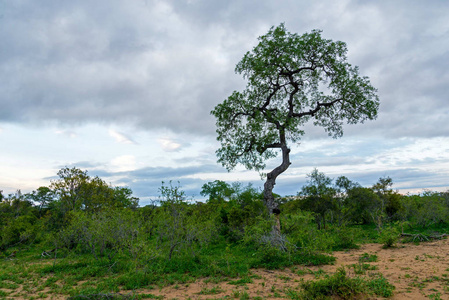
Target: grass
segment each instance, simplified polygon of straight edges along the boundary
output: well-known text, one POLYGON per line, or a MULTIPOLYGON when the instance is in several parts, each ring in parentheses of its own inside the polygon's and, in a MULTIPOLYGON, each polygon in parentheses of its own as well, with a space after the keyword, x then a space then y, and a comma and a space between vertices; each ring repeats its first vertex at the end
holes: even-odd
MULTIPOLYGON (((116 294, 120 292, 130 292, 137 289, 148 289, 165 287, 169 285, 190 283, 200 278, 206 278, 216 283, 226 281, 235 285, 244 285, 258 278, 250 274, 250 269, 262 267, 272 269, 287 267, 299 264, 306 265, 317 265, 331 263, 336 259, 327 254, 297 253, 289 255, 283 252, 271 253, 268 256, 240 244, 229 245, 222 241, 199 249, 195 255, 174 255, 170 261, 164 257, 156 257, 150 262, 138 267, 125 254, 118 254, 113 262, 104 257, 96 259, 88 253, 83 254, 67 251, 60 251, 61 257, 55 259, 48 257, 43 259, 40 255, 43 246, 37 245, 18 250, 17 258, 13 260, 0 260, 0 288, 6 289, 12 293, 21 289, 25 292, 36 297, 45 293, 50 299, 53 294, 72 296, 87 295, 116 294)), ((1 297, 11 296, 9 294, 1 297)))
POLYGON ((377 262, 378 260, 378 256, 374 254, 363 253, 359 258, 359 262, 363 263, 364 262, 377 262))
POLYGON ((225 291, 221 288, 217 286, 209 289, 207 288, 203 288, 199 293, 199 294, 204 295, 211 295, 218 294, 223 292, 225 291))
POLYGON ((377 268, 377 266, 373 266, 369 264, 361 263, 357 263, 359 264, 353 264, 349 266, 354 269, 354 273, 357 274, 364 274, 369 270, 376 270, 377 268))
MULTIPOLYGON (((298 298, 291 298, 294 299, 324 299, 328 297, 339 297, 343 299, 352 299, 364 295, 375 295, 383 297, 389 297, 393 295, 394 286, 388 283, 384 277, 380 275, 372 279, 366 279, 359 277, 351 278, 347 276, 344 268, 339 268, 335 274, 316 281, 308 281, 301 284, 303 290, 297 293, 298 298)), ((290 290, 290 294, 295 294, 290 290)))
POLYGON ((251 283, 254 281, 249 277, 246 276, 242 278, 237 280, 229 281, 228 284, 234 285, 238 285, 240 286, 248 284, 246 283, 251 283))

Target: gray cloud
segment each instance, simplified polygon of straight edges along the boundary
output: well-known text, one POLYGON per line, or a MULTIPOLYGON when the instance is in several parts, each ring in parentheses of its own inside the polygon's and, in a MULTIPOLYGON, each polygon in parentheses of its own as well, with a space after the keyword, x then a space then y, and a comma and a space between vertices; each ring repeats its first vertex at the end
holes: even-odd
POLYGON ((405 1, 340 1, 310 2, 286 1, 281 5, 275 1, 132 1, 112 1, 86 1, 67 3, 47 1, 37 3, 32 1, 4 2, 0 22, 0 37, 2 41, 0 56, 0 78, 3 84, 0 88, 0 122, 17 122, 31 124, 44 124, 51 121, 67 124, 96 123, 128 123, 145 129, 164 128, 201 134, 214 134, 214 121, 208 112, 234 89, 240 89, 244 81, 232 72, 235 64, 257 42, 256 37, 266 32, 269 27, 284 21, 290 30, 302 33, 314 28, 323 28, 325 37, 348 42, 349 61, 360 66, 362 74, 370 76, 374 85, 378 87, 381 103, 378 120, 362 126, 352 126, 347 129, 347 135, 380 132, 390 137, 409 136, 446 136, 449 131, 447 101, 448 89, 449 39, 448 2, 436 1, 431 4, 405 1))
POLYGON ((222 94, 229 81, 222 80, 223 73, 232 70, 232 64, 227 64, 226 53, 221 52, 220 36, 212 30, 197 31, 184 21, 165 4, 155 1, 148 5, 143 2, 127 3, 118 1, 114 3, 104 1, 102 6, 86 2, 79 5, 39 5, 34 15, 34 3, 15 4, 3 14, 1 35, 8 51, 2 51, 0 76, 5 84, 0 101, 5 104, 0 117, 2 121, 30 122, 37 123, 55 120, 62 123, 75 124, 85 122, 98 122, 113 123, 128 122, 147 129, 162 127, 191 131, 204 131, 203 128, 210 128, 209 111, 213 108, 210 99, 222 94))

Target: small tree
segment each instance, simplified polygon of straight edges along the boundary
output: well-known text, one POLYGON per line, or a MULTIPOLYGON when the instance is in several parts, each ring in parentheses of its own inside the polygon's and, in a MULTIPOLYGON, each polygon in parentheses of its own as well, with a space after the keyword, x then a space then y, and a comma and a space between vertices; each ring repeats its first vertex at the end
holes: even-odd
POLYGON ((158 226, 156 230, 158 234, 158 246, 167 247, 168 260, 171 260, 175 251, 183 249, 193 253, 194 243, 203 243, 209 240, 214 230, 214 225, 212 221, 214 216, 207 214, 199 215, 195 213, 195 205, 189 205, 185 194, 180 185, 173 185, 171 180, 167 186, 163 181, 160 190, 160 207, 157 212, 157 219, 158 226))
POLYGON ((75 168, 71 168, 65 167, 58 171, 57 175, 59 176, 59 180, 52 181, 50 187, 54 192, 56 196, 61 204, 61 208, 63 211, 63 213, 80 208, 83 200, 80 191, 83 185, 87 183, 90 178, 87 174, 87 171, 83 171, 79 169, 75 168))
POLYGON ((52 190, 48 187, 43 186, 36 189, 38 190, 33 191, 29 194, 27 194, 27 198, 35 203, 37 203, 39 211, 39 217, 43 216, 42 215, 42 210, 48 207, 54 200, 54 194, 52 190))
POLYGON ((128 207, 135 208, 138 206, 138 198, 133 197, 131 189, 124 187, 112 187, 103 180, 96 176, 92 178, 86 172, 76 168, 69 168, 65 167, 58 172, 59 179, 52 182, 50 186, 58 202, 63 214, 65 214, 69 211, 80 210, 84 210, 90 212, 98 211, 104 209, 128 207))
POLYGON ((307 175, 309 178, 307 185, 303 186, 299 195, 305 197, 302 201, 302 209, 314 212, 316 215, 316 221, 319 229, 326 228, 326 213, 337 208, 337 203, 336 196, 337 192, 332 183, 332 179, 316 169, 314 169, 311 173, 307 175))
POLYGON ((223 181, 219 180, 215 180, 215 181, 204 184, 200 193, 201 196, 207 196, 209 197, 208 201, 211 202, 216 202, 220 203, 226 199, 227 200, 231 199, 232 196, 236 194, 236 190, 229 184, 223 181))
POLYGON ((398 192, 392 189, 393 184, 393 180, 389 177, 381 177, 377 183, 373 185, 372 189, 375 191, 381 201, 382 211, 391 220, 398 217, 398 214, 402 211, 401 196, 398 192))
POLYGON ((304 125, 310 121, 317 126, 322 126, 328 134, 336 138, 342 136, 344 121, 351 124, 376 119, 379 102, 375 89, 370 83, 368 78, 359 75, 358 68, 350 65, 346 60, 346 43, 323 39, 319 30, 301 35, 289 33, 283 24, 270 29, 268 33, 259 38, 259 43, 251 52, 247 52, 236 67, 236 72, 242 75, 249 82, 242 92, 235 91, 222 103, 217 105, 211 113, 217 118, 217 133, 221 146, 217 151, 218 160, 229 170, 242 163, 247 169, 264 170, 266 160, 275 157, 279 150, 282 154, 282 163, 267 174, 264 186, 264 201, 270 213, 280 213, 272 193, 277 177, 290 166, 290 148, 288 142, 297 142, 304 133, 304 125))
POLYGON ((347 212, 349 218, 352 222, 357 223, 367 224, 373 222, 378 224, 383 214, 381 203, 379 197, 372 189, 359 186, 358 187, 354 187, 348 190, 347 196, 345 202, 345 208, 347 212))

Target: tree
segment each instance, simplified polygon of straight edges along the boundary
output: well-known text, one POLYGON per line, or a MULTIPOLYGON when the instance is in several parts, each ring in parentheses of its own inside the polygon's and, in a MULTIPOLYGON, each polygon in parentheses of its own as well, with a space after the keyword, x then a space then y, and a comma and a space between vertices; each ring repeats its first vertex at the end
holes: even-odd
POLYGON ((352 222, 357 223, 367 224, 373 222, 377 223, 383 212, 381 208, 381 201, 376 193, 372 189, 359 186, 356 186, 348 190, 346 199, 345 200, 345 207, 348 217, 352 222))
POLYGON ((24 194, 23 195, 19 189, 13 194, 9 194, 0 204, 0 251, 7 249, 9 247, 23 243, 32 241, 39 230, 35 224, 37 220, 37 215, 36 210, 33 206, 32 202, 27 199, 24 194))
POLYGON ((61 204, 63 212, 65 213, 69 211, 81 208, 83 199, 82 199, 80 191, 83 185, 89 180, 89 176, 87 175, 87 171, 83 171, 74 167, 75 168, 71 168, 65 167, 58 171, 57 175, 59 176, 59 179, 51 183, 50 187, 55 193, 58 199, 61 204))
POLYGON ((373 185, 372 189, 376 192, 379 197, 381 201, 382 208, 382 212, 386 214, 389 219, 398 218, 397 214, 402 210, 401 195, 396 191, 392 189, 393 184, 393 180, 389 177, 381 177, 377 183, 373 185))
POLYGON ((316 221, 319 229, 326 227, 326 221, 325 217, 327 212, 335 209, 337 205, 336 201, 336 197, 337 191, 332 185, 332 179, 316 169, 314 169, 311 173, 307 175, 309 178, 307 185, 303 186, 301 192, 298 194, 305 197, 302 203, 302 209, 314 212, 316 215, 316 221))
POLYGON ((185 194, 180 185, 173 185, 171 180, 167 186, 163 181, 160 190, 160 207, 157 212, 157 221, 158 225, 156 230, 158 234, 158 247, 163 246, 169 247, 165 251, 168 255, 168 259, 171 260, 172 256, 176 249, 182 248, 186 250, 192 250, 193 243, 208 240, 214 230, 213 222, 208 222, 207 217, 213 217, 209 214, 195 215, 194 205, 189 205, 185 194), (204 220, 203 217, 207 218, 204 220))
POLYGON ((53 192, 50 188, 44 186, 40 187, 35 191, 33 191, 29 194, 27 194, 27 198, 33 202, 38 203, 39 211, 39 217, 43 216, 42 215, 42 210, 45 208, 54 201, 54 194, 53 192))
POLYGON ((351 190, 356 188, 361 187, 359 183, 349 180, 346 176, 339 176, 335 181, 335 186, 337 194, 336 197, 336 203, 337 207, 335 216, 337 221, 340 227, 347 220, 350 213, 346 207, 346 201, 351 190))
POLYGON ((267 174, 264 186, 264 201, 270 213, 280 213, 272 193, 277 177, 290 167, 290 151, 289 142, 297 142, 304 133, 304 125, 310 121, 316 126, 321 126, 331 136, 335 138, 342 136, 344 121, 353 124, 376 118, 379 102, 376 90, 370 83, 368 78, 359 75, 358 67, 351 66, 346 60, 347 46, 341 41, 334 42, 321 37, 321 31, 317 30, 301 35, 290 33, 283 24, 271 28, 267 34, 259 37, 259 44, 246 54, 234 69, 248 81, 246 88, 241 92, 235 91, 211 112, 217 119, 217 140, 221 142, 221 146, 217 151, 218 161, 230 171, 238 164, 242 164, 248 169, 263 170, 267 159, 275 157, 280 150, 282 157, 282 163, 267 174))
POLYGON ((129 188, 123 187, 112 187, 103 180, 98 177, 91 177, 87 175, 87 171, 83 171, 78 168, 62 168, 58 173, 59 179, 52 182, 50 186, 53 190, 59 202, 63 214, 75 210, 83 210, 91 212, 101 210, 107 208, 119 208, 123 207, 136 208, 138 204, 138 198, 132 197, 132 192, 129 188))
POLYGON ((229 184, 223 181, 219 180, 215 180, 215 181, 204 184, 200 193, 201 196, 207 196, 209 197, 208 201, 211 202, 215 201, 219 203, 225 200, 225 199, 229 200, 236 192, 236 190, 229 184))

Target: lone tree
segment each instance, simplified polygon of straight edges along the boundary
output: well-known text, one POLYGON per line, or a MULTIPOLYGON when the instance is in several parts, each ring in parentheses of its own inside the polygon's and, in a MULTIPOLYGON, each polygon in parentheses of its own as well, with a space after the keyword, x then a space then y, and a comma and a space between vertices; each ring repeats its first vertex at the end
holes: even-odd
POLYGON ((317 30, 301 35, 289 33, 282 23, 277 27, 272 27, 267 34, 259 37, 259 44, 251 51, 246 53, 236 67, 236 73, 242 74, 248 82, 246 88, 241 92, 235 91, 222 103, 217 105, 211 113, 216 117, 217 133, 221 146, 217 151, 218 161, 230 171, 239 163, 250 169, 260 171, 265 168, 265 161, 276 156, 278 152, 282 152, 282 163, 267 174, 264 186, 264 201, 271 215, 280 213, 272 193, 277 177, 290 166, 290 150, 288 142, 297 142, 304 133, 304 125, 311 120, 315 126, 322 126, 329 135, 335 138, 343 136, 342 128, 344 121, 353 124, 377 117, 379 101, 376 91, 367 77, 359 76, 358 67, 351 66, 346 59, 347 48, 345 43, 339 41, 335 42, 321 37, 321 31, 317 30))

